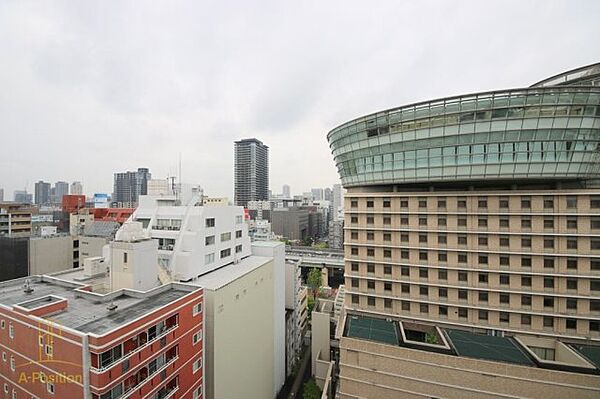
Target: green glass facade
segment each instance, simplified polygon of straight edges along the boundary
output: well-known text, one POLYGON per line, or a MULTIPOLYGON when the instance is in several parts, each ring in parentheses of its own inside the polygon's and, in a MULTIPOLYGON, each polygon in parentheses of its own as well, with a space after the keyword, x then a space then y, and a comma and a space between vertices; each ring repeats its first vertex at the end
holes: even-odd
POLYGON ((441 182, 526 179, 586 180, 599 177, 600 171, 600 64, 587 67, 585 74, 578 73, 576 82, 568 82, 569 72, 553 78, 555 86, 543 81, 529 88, 470 94, 404 106, 368 115, 343 124, 329 132, 328 139, 344 187, 390 184, 411 184, 441 182))

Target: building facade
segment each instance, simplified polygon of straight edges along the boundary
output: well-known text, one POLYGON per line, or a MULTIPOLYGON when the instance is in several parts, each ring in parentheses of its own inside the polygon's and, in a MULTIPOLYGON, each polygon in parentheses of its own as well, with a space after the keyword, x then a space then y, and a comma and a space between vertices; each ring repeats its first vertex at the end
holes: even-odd
POLYGON ((50 183, 45 182, 41 180, 35 183, 35 204, 40 205, 46 205, 50 203, 50 183))
POLYGON ((59 181, 55 183, 54 190, 54 194, 52 199, 52 203, 55 204, 62 204, 63 195, 64 196, 69 194, 69 183, 63 181, 59 181))
POLYGON ((14 202, 0 202, 0 236, 17 237, 30 236, 32 228, 32 209, 28 205, 14 202))
MULTIPOLYGON (((555 342, 576 345, 584 339, 597 351, 600 344, 600 167, 600 63, 552 77, 527 88, 471 94, 410 105, 358 118, 331 131, 327 136, 346 192, 345 204, 345 307, 349 314, 406 320, 502 336, 550 337, 555 342)), ((357 366, 351 360, 357 340, 342 339, 340 381, 341 397, 367 396, 366 380, 388 381, 391 387, 410 375, 365 374, 356 381, 357 366)), ((421 385, 405 397, 442 395, 434 389, 421 385)), ((374 397, 393 397, 399 390, 370 391, 374 397)), ((554 380, 573 371, 563 367, 558 375, 545 377, 549 384, 554 380)), ((490 397, 498 397, 507 387, 491 389, 490 397)), ((382 349, 371 361, 384 363, 382 349)), ((598 384, 598 379, 584 379, 583 386, 598 384)), ((441 378, 429 378, 429 383, 449 384, 441 378)), ((411 340, 399 340, 402 347, 411 340)), ((546 368, 542 361, 536 367, 546 368)))
POLYGON ((173 396, 199 399, 203 395, 203 297, 201 288, 177 283, 168 284, 147 292, 124 290, 106 294, 94 293, 92 287, 50 276, 35 276, 27 279, 13 280, 1 284, 2 289, 0 315, 0 344, 4 361, 0 365, 0 380, 5 394, 13 398, 87 398, 98 399, 124 397, 133 398, 163 398, 173 396))
POLYGON ((274 209, 272 213, 272 229, 274 233, 283 237, 289 240, 303 240, 309 236, 309 215, 308 210, 294 207, 292 208, 282 208, 274 209))
POLYGON ((114 184, 112 201, 115 203, 117 207, 132 208, 137 206, 139 195, 147 195, 148 191, 148 182, 151 178, 151 174, 148 168, 138 168, 136 172, 130 172, 114 173, 114 184))
POLYGON ((268 147, 258 140, 253 138, 251 139, 246 139, 235 142, 234 159, 234 201, 236 205, 246 207, 249 201, 263 200, 265 201, 269 200, 269 176, 268 153, 268 147))
POLYGON ((71 183, 70 190, 70 194, 75 195, 83 195, 83 188, 82 183, 78 181, 75 181, 71 183))

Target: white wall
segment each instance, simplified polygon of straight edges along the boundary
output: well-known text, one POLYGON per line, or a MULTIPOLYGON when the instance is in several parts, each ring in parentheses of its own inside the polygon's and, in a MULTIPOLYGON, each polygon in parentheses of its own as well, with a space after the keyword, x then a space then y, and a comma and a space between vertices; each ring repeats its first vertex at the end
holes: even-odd
POLYGON ((142 241, 134 242, 128 242, 114 241, 110 243, 111 253, 111 278, 112 290, 117 290, 122 288, 126 288, 144 291, 154 288, 158 285, 157 244, 156 240, 147 239, 142 241), (125 254, 127 252, 127 262, 124 262, 125 254))
POLYGON ((274 357, 274 392, 278 393, 280 389, 285 383, 285 350, 285 266, 285 246, 283 242, 269 241, 263 242, 254 242, 252 245, 252 254, 260 256, 268 256, 274 258, 273 282, 274 286, 274 297, 272 305, 273 309, 274 327, 274 342, 275 346, 274 357))

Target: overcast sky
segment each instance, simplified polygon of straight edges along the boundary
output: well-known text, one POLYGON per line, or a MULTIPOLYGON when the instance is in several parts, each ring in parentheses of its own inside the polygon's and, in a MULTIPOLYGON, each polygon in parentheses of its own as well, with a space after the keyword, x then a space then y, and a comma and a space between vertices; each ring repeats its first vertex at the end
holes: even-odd
POLYGON ((233 141, 254 136, 270 147, 270 188, 277 194, 285 182, 297 193, 339 182, 326 138, 327 132, 341 123, 367 113, 422 100, 475 91, 525 86, 561 71, 600 61, 600 1, 399 1, 163 1, 4 1, 0 1, 0 187, 5 187, 5 199, 12 199, 12 191, 26 186, 32 193, 34 181, 83 180, 85 193, 112 192, 113 173, 148 166, 156 179, 177 173, 178 153, 182 153, 183 181, 201 184, 208 195, 233 197, 233 141))

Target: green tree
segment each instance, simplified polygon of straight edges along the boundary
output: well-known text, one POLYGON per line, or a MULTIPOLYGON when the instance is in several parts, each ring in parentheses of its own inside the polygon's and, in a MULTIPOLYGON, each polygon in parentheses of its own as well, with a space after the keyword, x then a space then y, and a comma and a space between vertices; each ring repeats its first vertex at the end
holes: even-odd
POLYGON ((320 399, 322 394, 321 390, 314 380, 315 379, 311 379, 304 383, 303 390, 303 399, 320 399))
POLYGON ((316 295, 320 289, 322 285, 322 277, 321 270, 318 268, 313 268, 308 272, 307 283, 308 287, 310 288, 313 294, 313 298, 317 299, 316 298, 316 295))

